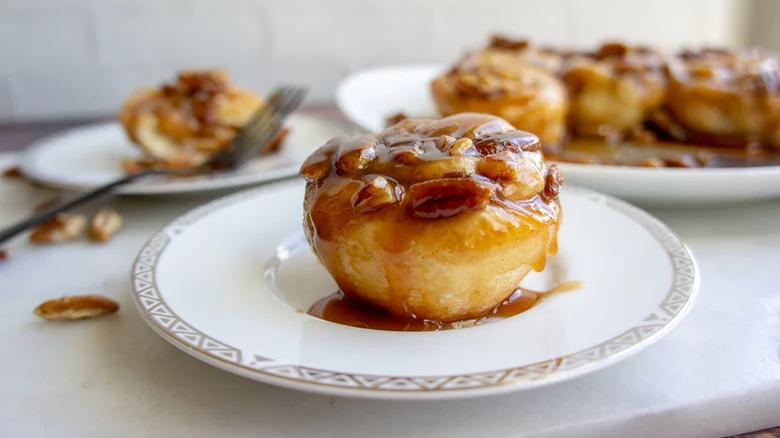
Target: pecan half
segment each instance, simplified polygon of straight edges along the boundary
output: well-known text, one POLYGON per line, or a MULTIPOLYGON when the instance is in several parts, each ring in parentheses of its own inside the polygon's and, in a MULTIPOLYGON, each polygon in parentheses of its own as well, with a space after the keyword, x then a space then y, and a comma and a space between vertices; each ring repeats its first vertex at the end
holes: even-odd
POLYGON ((131 174, 138 173, 155 167, 160 164, 147 159, 134 159, 130 160, 126 160, 122 161, 122 169, 125 174, 131 174))
POLYGON ((394 180, 390 178, 381 176, 373 176, 361 190, 356 193, 353 204, 353 210, 356 214, 360 214, 375 211, 390 205, 400 202, 403 195, 403 188, 394 180))
POLYGON ((90 222, 88 234, 91 240, 99 242, 106 242, 120 230, 123 224, 123 218, 116 210, 105 207, 99 210, 93 217, 90 222))
POLYGON ((12 167, 3 171, 2 175, 4 178, 15 179, 19 179, 23 177, 23 175, 19 167, 12 167))
POLYGON ((444 151, 448 150, 449 146, 456 142, 458 140, 454 137, 449 135, 442 135, 437 137, 436 137, 434 141, 434 145, 436 146, 439 151, 444 151))
POLYGON ((636 166, 640 167, 644 167, 661 168, 666 166, 663 160, 656 156, 652 156, 645 159, 636 163, 636 166))
POLYGON ((183 72, 178 75, 177 82, 174 86, 180 91, 186 94, 191 95, 202 93, 215 94, 227 91, 228 87, 227 79, 224 73, 217 71, 193 71, 191 72, 183 72))
POLYGON ((47 301, 35 308, 34 314, 48 320, 74 320, 90 318, 110 313, 114 313, 118 311, 119 307, 118 303, 105 297, 97 295, 82 295, 59 298, 47 301))
POLYGON ((514 50, 523 50, 529 47, 530 44, 528 40, 518 40, 512 39, 499 35, 492 35, 490 39, 490 43, 489 47, 494 48, 514 50))
POLYGON ((523 152, 536 152, 540 150, 541 146, 538 137, 532 134, 522 131, 511 131, 507 132, 490 134, 474 140, 474 146, 479 153, 483 155, 488 155, 500 152, 507 151, 518 153, 523 152))
POLYGON ((696 156, 689 154, 683 154, 676 158, 667 158, 663 160, 666 167, 685 168, 698 168, 703 166, 703 162, 699 160, 696 156))
POLYGON ((543 196, 549 199, 553 199, 557 197, 560 191, 561 186, 563 182, 563 177, 557 165, 553 164, 549 165, 547 173, 545 177, 545 187, 543 191, 543 196))
POLYGON ((485 207, 495 192, 496 186, 488 180, 477 177, 464 177, 444 178, 422 182, 410 186, 411 208, 414 215, 423 218, 439 218, 453 216, 463 212, 479 210, 485 207))
POLYGON ((461 138, 456 141, 449 146, 448 152, 450 156, 463 156, 468 154, 468 151, 474 151, 474 146, 473 141, 469 138, 461 138))
POLYGON ((309 182, 312 182, 320 180, 326 177, 330 171, 330 158, 333 151, 327 149, 327 145, 320 148, 310 155, 303 164, 299 172, 299 175, 309 182))
POLYGON ((390 116, 385 119, 385 126, 388 127, 396 124, 406 119, 408 119, 408 116, 402 112, 400 112, 390 116))
POLYGON ((627 46, 621 43, 607 43, 602 45, 594 55, 595 59, 603 59, 614 56, 623 56, 627 54, 629 50, 627 46))
POLYGON ((366 135, 360 135, 352 138, 346 141, 340 146, 335 165, 337 170, 341 174, 354 174, 361 170, 366 168, 376 155, 376 149, 375 140, 372 136, 366 135))
POLYGON ((416 141, 406 145, 394 146, 390 149, 391 151, 392 158, 397 161, 404 164, 414 164, 420 162, 422 151, 421 147, 422 143, 421 141, 416 141))
POLYGON ((76 239, 81 235, 87 223, 86 217, 82 215, 60 214, 50 220, 33 229, 30 235, 30 241, 34 243, 43 244, 59 243, 76 239))
POLYGON ((518 159, 517 154, 507 151, 503 151, 483 157, 478 163, 477 168, 480 174, 485 176, 493 180, 515 180, 518 176, 518 159))

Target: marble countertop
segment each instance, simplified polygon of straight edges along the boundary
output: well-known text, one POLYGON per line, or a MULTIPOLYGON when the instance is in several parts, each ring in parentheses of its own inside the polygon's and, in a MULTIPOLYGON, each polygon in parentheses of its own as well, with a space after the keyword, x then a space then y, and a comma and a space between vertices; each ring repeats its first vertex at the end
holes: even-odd
MULTIPOLYGON (((38 248, 20 238, 9 245, 9 259, 0 263, 0 340, 2 345, 0 387, 0 419, 6 436, 198 436, 470 437, 478 436, 513 437, 719 437, 780 426, 780 200, 685 209, 656 209, 651 212, 667 223, 691 248, 700 265, 702 284, 699 297, 689 316, 671 334, 643 352, 616 365, 584 377, 540 389, 506 395, 465 400, 422 402, 374 401, 321 396, 272 387, 220 371, 181 352, 156 335, 137 314, 130 299, 129 269, 138 249, 155 230, 187 210, 221 194, 174 197, 118 197, 109 202, 125 216, 127 227, 109 243, 101 246, 84 241, 38 248), (117 315, 75 323, 45 322, 32 315, 32 309, 46 299, 72 294, 105 294, 122 305, 117 315)), ((35 204, 56 194, 18 180, 0 179, 0 228, 27 215, 35 204)), ((12 165, 17 155, 0 153, 0 170, 12 165)), ((0 147, 11 149, 9 137, 0 126, 0 147)), ((35 136, 17 132, 15 142, 35 136)))

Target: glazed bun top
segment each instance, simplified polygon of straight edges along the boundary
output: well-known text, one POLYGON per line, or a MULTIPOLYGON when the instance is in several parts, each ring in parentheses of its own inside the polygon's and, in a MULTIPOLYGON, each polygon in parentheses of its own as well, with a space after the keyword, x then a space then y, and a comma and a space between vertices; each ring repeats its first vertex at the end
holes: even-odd
POLYGON ((471 97, 493 99, 507 97, 536 98, 538 95, 556 91, 559 85, 554 73, 547 70, 544 61, 534 62, 529 62, 528 57, 519 56, 511 51, 503 50, 486 50, 471 53, 461 58, 449 72, 441 77, 450 82, 456 93, 466 98, 471 97))
POLYGON ((355 191, 352 201, 354 214, 363 214, 394 206, 408 210, 411 216, 429 219, 453 216, 463 212, 481 210, 492 202, 504 203, 519 202, 540 198, 551 200, 557 197, 562 179, 557 167, 544 165, 539 139, 532 134, 517 130, 503 119, 486 114, 464 113, 440 119, 405 119, 375 135, 365 134, 333 139, 313 153, 302 166, 300 173, 309 183, 309 189, 326 191, 351 189, 355 191))
POLYGON ((670 78, 674 83, 690 87, 698 88, 702 91, 737 93, 775 95, 780 91, 780 68, 777 57, 757 48, 734 50, 709 48, 696 51, 687 50, 680 53, 670 62, 669 67, 670 78))
POLYGON ((594 51, 571 57, 564 70, 564 76, 568 78, 573 73, 584 73, 590 71, 594 74, 617 78, 632 76, 645 80, 651 80, 663 84, 665 80, 666 59, 662 53, 650 48, 642 46, 631 46, 614 42, 604 44, 594 51))

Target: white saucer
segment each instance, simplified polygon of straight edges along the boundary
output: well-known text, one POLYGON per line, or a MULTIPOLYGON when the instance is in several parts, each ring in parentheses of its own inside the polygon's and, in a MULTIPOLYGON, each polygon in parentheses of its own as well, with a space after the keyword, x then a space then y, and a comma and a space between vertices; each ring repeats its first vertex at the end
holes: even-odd
MULTIPOLYGON (((559 163, 567 183, 584 186, 643 204, 676 204, 722 202, 776 197, 780 196, 780 166, 690 169, 682 168, 648 168, 559 163)), ((337 94, 337 102, 340 109, 352 122, 369 131, 374 132, 383 130, 387 116, 401 112, 413 117, 439 117, 430 94, 429 83, 445 69, 443 65, 410 65, 380 67, 357 72, 341 82, 337 94)))
MULTIPOLYGON (((123 160, 141 156, 139 148, 131 143, 118 122, 107 122, 73 129, 37 142, 26 149, 20 163, 21 170, 29 178, 47 186, 69 190, 86 190, 117 179, 123 175, 121 164, 123 160)), ((315 149, 330 139, 346 133, 342 127, 311 116, 291 115, 284 124, 291 129, 280 153, 256 159, 234 172, 227 174, 175 180, 164 178, 150 178, 119 188, 118 193, 139 195, 167 194, 225 189, 260 183, 295 175, 304 159, 315 149)))
POLYGON ((613 364, 658 341, 675 327, 690 309, 698 287, 698 274, 692 254, 664 224, 638 208, 608 196, 569 187, 561 195, 565 220, 559 234, 560 250, 543 272, 530 275, 522 285, 534 289, 547 289, 563 281, 585 281, 585 288, 558 295, 515 317, 474 327, 434 332, 398 332, 371 330, 335 324, 300 312, 338 288, 310 251, 301 234, 303 182, 287 180, 234 195, 204 205, 179 218, 152 237, 140 253, 132 269, 134 297, 141 315, 158 334, 192 356, 235 374, 284 387, 336 395, 394 399, 451 398, 494 394, 538 387, 583 375, 613 364))

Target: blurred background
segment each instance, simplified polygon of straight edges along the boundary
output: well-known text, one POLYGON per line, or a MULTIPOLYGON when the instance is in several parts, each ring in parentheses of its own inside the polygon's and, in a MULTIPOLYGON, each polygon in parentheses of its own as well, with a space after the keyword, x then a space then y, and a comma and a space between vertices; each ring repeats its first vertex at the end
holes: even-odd
POLYGON ((331 103, 338 82, 353 70, 382 64, 451 62, 468 48, 483 45, 492 31, 558 46, 589 47, 611 38, 674 50, 684 46, 713 45, 760 45, 780 50, 780 30, 775 26, 780 15, 780 0, 289 0, 0 0, 0 122, 80 118, 111 115, 133 89, 168 81, 179 69, 215 67, 227 69, 237 84, 262 93, 279 81, 306 83, 312 88, 308 103, 331 103))

